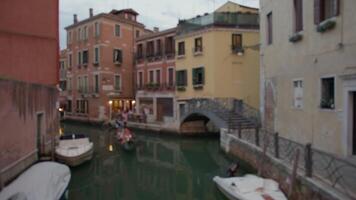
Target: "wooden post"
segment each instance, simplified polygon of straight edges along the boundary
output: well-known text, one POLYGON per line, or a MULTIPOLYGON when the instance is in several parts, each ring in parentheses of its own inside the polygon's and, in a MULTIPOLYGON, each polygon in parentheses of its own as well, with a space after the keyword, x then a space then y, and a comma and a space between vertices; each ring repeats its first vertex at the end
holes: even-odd
POLYGON ((241 132, 242 134, 241 125, 239 122, 238 129, 238 138, 241 139, 242 137, 241 132))
POLYGON ((298 148, 296 151, 295 159, 294 161, 292 175, 290 185, 288 193, 288 198, 290 199, 291 196, 293 192, 296 180, 297 172, 298 165, 299 159, 299 155, 300 153, 298 148))
POLYGON ((256 127, 255 132, 255 142, 256 146, 260 146, 259 135, 259 129, 260 128, 256 127))
POLYGON ((311 145, 309 142, 305 147, 305 176, 308 177, 312 177, 312 150, 311 145))
POLYGON ((274 144, 275 150, 274 148, 275 152, 275 157, 278 158, 279 158, 279 134, 277 131, 274 135, 274 144))
POLYGON ((51 144, 51 160, 54 161, 54 157, 55 147, 55 137, 56 136, 52 135, 51 144))

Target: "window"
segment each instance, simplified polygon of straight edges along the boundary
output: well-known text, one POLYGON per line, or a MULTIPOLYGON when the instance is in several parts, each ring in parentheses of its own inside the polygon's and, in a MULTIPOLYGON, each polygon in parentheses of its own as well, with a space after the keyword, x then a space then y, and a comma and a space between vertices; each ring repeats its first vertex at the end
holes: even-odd
POLYGON ((165 40, 165 53, 168 54, 173 54, 174 52, 174 42, 173 37, 167 37, 165 40))
POLYGON ((72 65, 72 54, 68 54, 69 66, 71 69, 72 65))
POLYGON ((146 53, 147 57, 152 57, 154 54, 154 43, 155 42, 151 41, 147 43, 146 48, 146 53))
POLYGON ((72 112, 72 101, 71 100, 67 100, 66 111, 67 112, 72 112))
POLYGON ((293 100, 293 104, 294 108, 303 108, 303 81, 301 80, 296 80, 294 81, 293 82, 294 96, 293 100))
POLYGON ((82 36, 83 40, 87 40, 88 39, 88 35, 87 26, 84 26, 83 31, 83 38, 82 36))
POLYGON ((138 30, 136 30, 136 38, 140 37, 140 31, 138 30))
POLYGON ((339 15, 340 0, 314 0, 314 18, 315 24, 319 24, 321 22, 325 20, 339 15))
POLYGON ((161 46, 161 40, 159 39, 157 40, 156 41, 156 54, 157 56, 161 56, 162 51, 161 46))
POLYGON ((82 91, 82 81, 80 76, 78 77, 77 78, 77 89, 80 94, 82 91))
POLYGON ((149 72, 149 81, 150 83, 154 83, 154 71, 152 70, 150 71, 149 72))
POLYGON ((161 70, 156 70, 156 82, 154 83, 160 84, 161 82, 161 70))
POLYGON ((89 112, 88 107, 89 109, 88 100, 77 100, 76 103, 76 112, 79 113, 87 114, 89 112))
POLYGON ((174 82, 174 68, 168 68, 168 84, 169 86, 173 86, 174 82))
POLYGON ((176 80, 177 86, 187 86, 187 71, 185 70, 180 70, 176 72, 176 80))
POLYGON ((193 85, 203 85, 204 83, 204 67, 200 67, 198 68, 194 68, 192 72, 193 72, 193 85))
POLYGON ((116 24, 115 27, 115 36, 120 37, 121 35, 120 25, 116 24))
POLYGON ((136 85, 140 88, 142 88, 143 84, 143 72, 141 71, 139 72, 138 73, 138 85, 136 85))
POLYGON ((334 109, 335 107, 335 80, 332 76, 331 78, 322 78, 321 81, 321 98, 320 107, 324 109, 334 109))
POLYGON ((122 90, 121 89, 121 76, 119 75, 115 75, 114 80, 114 89, 118 91, 122 90))
POLYGON ((83 79, 83 93, 88 93, 88 76, 84 76, 83 79))
POLYGON ((82 56, 80 51, 79 50, 77 60, 77 64, 78 66, 82 64, 82 56))
POLYGON ((272 13, 271 11, 268 15, 267 13, 267 43, 268 45, 272 44, 273 40, 273 18, 272 13))
POLYGON ((94 24, 94 28, 95 32, 94 30, 94 36, 96 37, 100 36, 100 23, 99 22, 95 22, 94 24))
POLYGON ((114 49, 113 56, 113 62, 116 64, 121 64, 122 62, 122 51, 119 49, 114 49))
POLYGON ((185 55, 185 42, 179 42, 178 45, 178 56, 185 55))
POLYGON ((295 18, 294 25, 294 30, 295 32, 299 32, 303 30, 303 0, 294 0, 294 20, 295 18))
POLYGON ((80 41, 81 41, 81 36, 82 32, 81 34, 81 28, 79 28, 77 32, 77 40, 80 41))
POLYGON ((71 44, 72 40, 72 32, 70 31, 68 31, 67 36, 67 44, 71 44))
POLYGON ((198 37, 200 38, 195 38, 195 45, 194 52, 202 52, 203 50, 203 48, 202 37, 198 37))
POLYGON ((70 91, 72 90, 72 80, 69 76, 67 79, 67 90, 70 91))
POLYGON ((99 93, 99 76, 100 75, 96 74, 94 76, 94 93, 99 93))
POLYGON ((98 64, 99 62, 99 53, 100 55, 99 47, 95 47, 94 50, 94 64, 98 64))
POLYGON ((138 44, 137 47, 137 58, 140 59, 143 57, 143 45, 142 44, 138 44))
POLYGON ((235 52, 241 50, 242 50, 242 35, 240 34, 232 34, 232 50, 235 52))
POLYGON ((88 63, 88 50, 84 50, 82 53, 82 63, 83 65, 87 65, 88 63))

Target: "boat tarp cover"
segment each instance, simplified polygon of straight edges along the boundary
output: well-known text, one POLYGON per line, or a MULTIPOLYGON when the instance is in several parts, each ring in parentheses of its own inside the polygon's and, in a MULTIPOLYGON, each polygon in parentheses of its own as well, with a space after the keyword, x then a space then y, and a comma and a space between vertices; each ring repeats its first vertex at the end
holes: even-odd
POLYGON ((66 189, 69 183, 71 175, 69 167, 65 165, 53 162, 42 162, 37 164, 36 164, 31 167, 23 173, 9 185, 3 189, 0 193, 0 200, 7 200, 11 198, 15 199, 38 200, 58 200, 66 189))

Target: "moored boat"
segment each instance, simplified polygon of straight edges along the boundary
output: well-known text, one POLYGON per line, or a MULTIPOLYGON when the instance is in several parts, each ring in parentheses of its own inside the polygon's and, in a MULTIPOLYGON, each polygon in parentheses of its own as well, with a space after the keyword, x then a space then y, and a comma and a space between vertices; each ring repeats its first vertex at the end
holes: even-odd
POLYGON ((65 165, 53 162, 41 162, 34 165, 24 172, 17 178, 0 192, 0 200, 16 199, 37 200, 57 200, 64 196, 66 192, 71 176, 69 168, 65 165))
POLYGON ((89 141, 89 138, 83 135, 77 134, 72 134, 74 135, 70 135, 62 136, 60 139, 59 144, 56 148, 56 159, 60 162, 62 162, 72 167, 77 166, 83 163, 92 159, 93 155, 93 143, 89 141))
POLYGON ((238 177, 224 178, 216 176, 213 179, 220 191, 230 200, 288 200, 283 193, 279 188, 279 184, 273 180, 269 179, 264 179, 260 177, 253 175, 246 175, 243 177, 238 177))

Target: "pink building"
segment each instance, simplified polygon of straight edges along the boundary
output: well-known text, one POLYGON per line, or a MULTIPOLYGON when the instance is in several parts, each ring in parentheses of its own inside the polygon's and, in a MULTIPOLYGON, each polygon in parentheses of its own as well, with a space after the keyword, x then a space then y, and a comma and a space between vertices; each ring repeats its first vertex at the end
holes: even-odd
POLYGON ((66 109, 65 118, 75 120, 98 122, 104 121, 115 115, 120 111, 133 108, 134 100, 133 74, 134 72, 134 51, 135 39, 146 32, 143 24, 137 22, 138 13, 131 9, 117 10, 113 10, 108 13, 101 13, 94 16, 92 8, 90 9, 88 18, 78 22, 77 15, 74 15, 73 24, 67 27, 67 47, 66 51, 67 57, 67 76, 66 91, 61 94, 66 97, 66 109))
POLYGON ((140 114, 145 114, 148 123, 157 123, 164 122, 164 125, 173 126, 176 117, 175 104, 175 44, 174 38, 176 33, 176 28, 173 28, 162 31, 158 31, 157 28, 154 33, 148 34, 136 39, 136 89, 136 112, 140 114))
POLYGON ((56 108, 58 95, 58 90, 56 86, 58 82, 58 59, 59 55, 58 16, 58 1, 38 0, 28 1, 18 0, 0 1, 0 128, 0 188, 9 181, 47 152, 52 137, 59 132, 58 113, 56 108))

